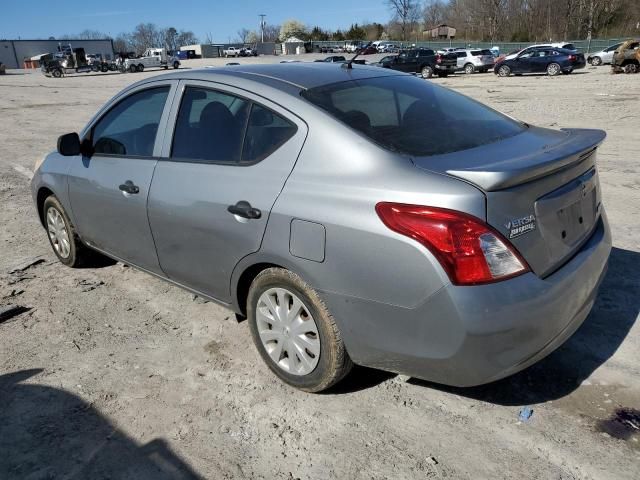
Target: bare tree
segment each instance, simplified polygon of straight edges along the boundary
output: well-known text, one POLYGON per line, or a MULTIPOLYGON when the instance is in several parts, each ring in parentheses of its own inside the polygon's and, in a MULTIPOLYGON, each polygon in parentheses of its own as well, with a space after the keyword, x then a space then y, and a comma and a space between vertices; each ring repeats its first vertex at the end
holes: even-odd
POLYGON ((237 36, 238 38, 240 43, 246 43, 248 37, 251 32, 249 29, 243 28, 237 31, 237 36))
POLYGON ((278 41, 281 28, 281 25, 271 25, 265 24, 264 29, 264 42, 274 42, 278 41))
POLYGON ((419 17, 419 5, 417 0, 386 0, 387 5, 393 14, 395 19, 400 24, 402 40, 407 40, 407 30, 416 23, 419 17))
POLYGON ((422 12, 423 23, 425 28, 431 28, 436 26, 445 22, 447 11, 447 6, 442 0, 426 0, 422 12))

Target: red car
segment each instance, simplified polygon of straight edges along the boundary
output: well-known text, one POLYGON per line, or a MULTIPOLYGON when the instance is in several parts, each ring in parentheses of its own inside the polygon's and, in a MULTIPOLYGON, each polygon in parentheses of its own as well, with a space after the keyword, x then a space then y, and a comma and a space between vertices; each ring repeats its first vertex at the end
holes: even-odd
POLYGON ((375 46, 369 45, 359 50, 358 53, 361 55, 365 55, 374 54, 378 53, 377 49, 375 46))

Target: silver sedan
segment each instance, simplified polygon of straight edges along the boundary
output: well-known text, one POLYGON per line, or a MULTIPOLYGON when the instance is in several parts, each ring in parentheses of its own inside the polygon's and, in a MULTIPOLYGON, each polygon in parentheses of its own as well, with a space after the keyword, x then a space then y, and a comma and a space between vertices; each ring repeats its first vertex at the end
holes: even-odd
POLYGON ((286 383, 311 393, 329 388, 346 375, 355 363, 458 386, 478 385, 510 375, 543 358, 570 337, 590 312, 607 264, 611 243, 596 167, 597 148, 606 136, 601 130, 539 128, 512 119, 462 95, 407 74, 362 65, 297 63, 269 65, 243 65, 177 72, 148 78, 128 87, 101 108, 81 132, 60 136, 57 149, 41 162, 31 183, 36 210, 58 259, 67 266, 79 267, 96 255, 110 256, 230 308, 247 319, 255 345, 269 368, 286 383))

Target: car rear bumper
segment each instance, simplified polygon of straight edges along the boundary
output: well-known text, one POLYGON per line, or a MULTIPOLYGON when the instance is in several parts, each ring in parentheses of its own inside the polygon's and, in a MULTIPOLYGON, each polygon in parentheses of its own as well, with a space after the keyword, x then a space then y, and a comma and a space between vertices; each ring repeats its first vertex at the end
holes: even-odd
POLYGON ((598 226, 590 239, 570 261, 550 276, 542 279, 530 273, 499 283, 467 287, 446 285, 416 308, 405 308, 323 292, 325 300, 340 326, 347 349, 355 363, 454 386, 472 386, 491 382, 518 372, 548 355, 570 337, 584 321, 593 306, 598 288, 605 274, 611 245, 609 228, 604 210, 598 226))

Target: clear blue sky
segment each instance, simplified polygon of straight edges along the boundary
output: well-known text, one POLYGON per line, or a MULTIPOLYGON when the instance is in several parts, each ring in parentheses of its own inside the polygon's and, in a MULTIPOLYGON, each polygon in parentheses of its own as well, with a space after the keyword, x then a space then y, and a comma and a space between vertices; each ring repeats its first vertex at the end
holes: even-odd
POLYGON ((258 14, 265 13, 268 24, 279 24, 287 19, 294 18, 312 26, 317 25, 328 29, 347 28, 353 23, 367 21, 385 23, 391 16, 383 0, 356 1, 352 0, 269 0, 265 1, 251 0, 225 1, 203 0, 5 0, 0 0, 0 38, 45 38, 77 33, 86 29, 102 31, 115 37, 118 33, 131 31, 137 23, 151 22, 163 27, 172 26, 179 30, 192 30, 202 41, 209 31, 216 42, 226 42, 236 37, 236 32, 241 28, 257 29, 259 24, 258 14))

